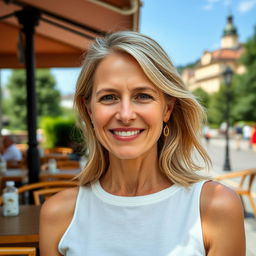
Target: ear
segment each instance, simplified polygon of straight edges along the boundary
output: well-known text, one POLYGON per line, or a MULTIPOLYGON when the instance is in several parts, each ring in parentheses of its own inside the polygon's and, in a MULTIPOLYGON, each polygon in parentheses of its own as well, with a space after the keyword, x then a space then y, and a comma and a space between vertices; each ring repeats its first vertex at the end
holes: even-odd
POLYGON ((173 98, 169 98, 166 100, 166 104, 164 112, 163 120, 164 122, 168 122, 168 119, 169 121, 171 115, 176 102, 176 98, 172 97, 173 98))

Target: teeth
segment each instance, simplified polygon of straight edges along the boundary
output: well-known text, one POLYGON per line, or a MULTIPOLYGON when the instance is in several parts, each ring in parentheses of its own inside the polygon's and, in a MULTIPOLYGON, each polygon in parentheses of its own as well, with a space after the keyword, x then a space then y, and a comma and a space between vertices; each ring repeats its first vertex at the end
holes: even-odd
POLYGON ((119 136, 126 137, 133 136, 137 134, 139 134, 140 131, 138 130, 136 131, 126 131, 128 132, 122 131, 114 131, 114 134, 119 136))

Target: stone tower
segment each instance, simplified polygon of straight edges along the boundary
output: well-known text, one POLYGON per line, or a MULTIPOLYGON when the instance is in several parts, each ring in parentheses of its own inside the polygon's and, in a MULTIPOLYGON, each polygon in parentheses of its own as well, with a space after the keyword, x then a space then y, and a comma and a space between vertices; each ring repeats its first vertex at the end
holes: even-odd
POLYGON ((233 23, 233 16, 231 15, 230 14, 227 18, 227 22, 225 27, 224 30, 223 35, 221 39, 221 48, 224 49, 234 49, 240 46, 239 45, 237 30, 233 23))

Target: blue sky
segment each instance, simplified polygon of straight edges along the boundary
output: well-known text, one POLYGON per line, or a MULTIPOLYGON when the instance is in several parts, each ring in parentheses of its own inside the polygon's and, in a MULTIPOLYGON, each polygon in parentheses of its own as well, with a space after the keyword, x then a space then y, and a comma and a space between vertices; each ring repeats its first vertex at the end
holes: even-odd
MULTIPOLYGON (((234 23, 238 30, 239 38, 241 42, 245 42, 253 33, 253 28, 256 24, 256 0, 165 0, 144 0, 140 16, 140 32, 148 35, 154 38, 166 51, 175 65, 184 65, 196 61, 205 50, 210 50, 217 49, 220 45, 220 41, 228 13, 232 13, 234 17, 234 23)), ((74 93, 75 83, 80 69, 51 69, 57 80, 57 85, 63 94, 74 93)), ((8 76, 10 72, 4 71, 2 74, 2 84, 5 84, 8 76)))

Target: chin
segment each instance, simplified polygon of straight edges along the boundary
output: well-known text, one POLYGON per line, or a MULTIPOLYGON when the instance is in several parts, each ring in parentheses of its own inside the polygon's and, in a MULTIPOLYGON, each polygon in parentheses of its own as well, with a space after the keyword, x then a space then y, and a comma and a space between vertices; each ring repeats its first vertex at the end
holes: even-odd
POLYGON ((144 152, 136 152, 133 150, 120 150, 117 152, 112 151, 112 155, 119 159, 124 160, 130 160, 135 159, 143 155, 144 152))

